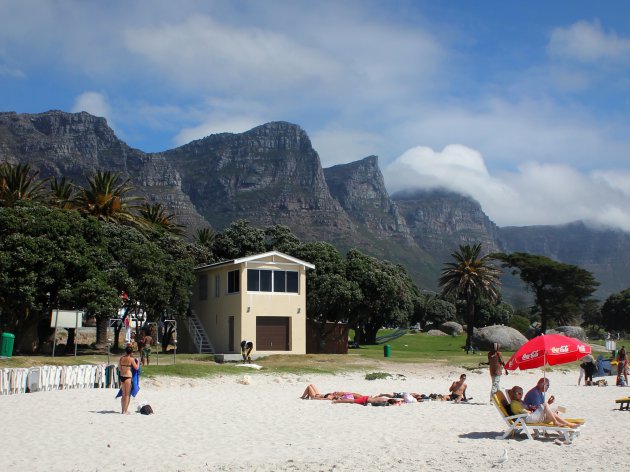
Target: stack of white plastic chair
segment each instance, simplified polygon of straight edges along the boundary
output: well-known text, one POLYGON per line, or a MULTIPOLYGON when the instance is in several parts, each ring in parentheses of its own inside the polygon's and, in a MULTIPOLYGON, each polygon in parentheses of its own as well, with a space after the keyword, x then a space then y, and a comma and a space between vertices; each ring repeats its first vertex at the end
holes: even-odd
POLYGON ((106 375, 106 369, 104 364, 101 364, 96 366, 95 378, 95 383, 97 388, 105 388, 106 384, 105 373, 106 375))
POLYGON ((9 369, 0 369, 0 395, 8 395, 9 393, 9 369))
POLYGON ((28 392, 36 392, 41 390, 42 382, 42 369, 39 367, 35 367, 28 369, 27 378, 27 386, 28 392))

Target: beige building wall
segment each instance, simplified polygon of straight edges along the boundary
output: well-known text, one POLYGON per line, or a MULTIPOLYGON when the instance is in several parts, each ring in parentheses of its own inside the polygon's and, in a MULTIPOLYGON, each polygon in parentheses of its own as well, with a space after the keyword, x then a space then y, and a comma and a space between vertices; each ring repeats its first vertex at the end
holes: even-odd
POLYGON ((205 329, 217 353, 240 353, 240 340, 254 341, 253 353, 257 353, 257 317, 287 317, 289 321, 289 350, 262 351, 258 354, 306 354, 306 269, 305 265, 283 257, 279 252, 267 255, 253 256, 241 262, 201 268, 197 270, 197 283, 193 291, 193 307, 205 329), (298 293, 266 292, 253 292, 247 290, 247 269, 298 271, 298 293), (227 294, 228 273, 239 269, 239 293, 227 294), (230 320, 233 316, 233 344, 230 343, 230 320))

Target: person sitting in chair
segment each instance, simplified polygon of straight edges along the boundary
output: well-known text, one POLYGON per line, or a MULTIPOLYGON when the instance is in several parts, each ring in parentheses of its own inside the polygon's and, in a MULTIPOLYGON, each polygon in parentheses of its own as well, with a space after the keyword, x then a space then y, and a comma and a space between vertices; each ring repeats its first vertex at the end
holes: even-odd
POLYGON ((523 402, 523 389, 519 386, 514 386, 509 391, 511 402, 508 406, 512 415, 528 414, 524 421, 527 423, 540 423, 551 422, 556 426, 575 428, 579 425, 563 420, 558 414, 554 413, 545 401, 533 409, 527 408, 523 402))

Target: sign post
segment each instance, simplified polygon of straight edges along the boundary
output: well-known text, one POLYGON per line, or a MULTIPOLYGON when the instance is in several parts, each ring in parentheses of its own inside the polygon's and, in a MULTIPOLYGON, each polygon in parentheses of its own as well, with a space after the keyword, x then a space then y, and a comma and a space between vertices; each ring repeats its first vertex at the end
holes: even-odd
POLYGON ((57 308, 51 315, 51 322, 50 326, 54 328, 54 336, 52 357, 55 357, 57 327, 66 328, 75 328, 75 358, 77 354, 78 331, 78 327, 82 327, 83 317, 84 312, 77 310, 61 310, 57 308))

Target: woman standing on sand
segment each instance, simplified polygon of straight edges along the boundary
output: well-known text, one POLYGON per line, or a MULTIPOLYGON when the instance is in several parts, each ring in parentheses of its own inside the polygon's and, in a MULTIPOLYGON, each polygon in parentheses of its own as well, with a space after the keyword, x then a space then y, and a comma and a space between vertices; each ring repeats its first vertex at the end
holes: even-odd
POLYGON ((119 359, 119 373, 122 393, 121 400, 122 414, 126 414, 127 412, 130 401, 132 385, 132 368, 138 371, 139 367, 137 360, 132 357, 133 349, 130 344, 126 348, 126 354, 119 359))

